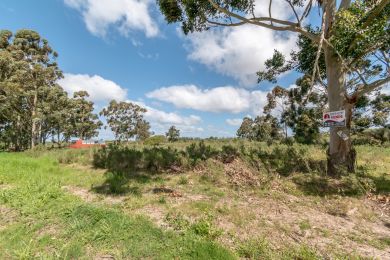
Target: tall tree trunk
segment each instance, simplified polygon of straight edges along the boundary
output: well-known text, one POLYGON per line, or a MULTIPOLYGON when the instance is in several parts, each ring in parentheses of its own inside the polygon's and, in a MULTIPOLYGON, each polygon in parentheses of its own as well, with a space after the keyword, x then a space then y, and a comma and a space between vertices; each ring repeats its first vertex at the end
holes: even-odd
POLYGON ((353 104, 347 102, 345 88, 345 73, 340 60, 331 48, 325 48, 325 57, 328 86, 328 94, 329 110, 332 111, 345 110, 346 118, 346 127, 330 127, 330 139, 328 153, 328 175, 337 176, 345 172, 355 172, 356 152, 352 147, 350 135, 352 114, 353 104))
POLYGON ((36 110, 38 99, 38 91, 36 86, 35 90, 33 102, 32 111, 31 115, 32 119, 31 137, 31 148, 34 148, 36 144, 37 135, 36 118, 36 110))
MULTIPOLYGON (((350 135, 352 112, 353 105, 349 104, 346 98, 346 92, 345 88, 346 74, 342 62, 332 47, 326 44, 323 49, 324 49, 328 92, 329 111, 346 110, 346 127, 330 127, 330 139, 327 157, 328 175, 337 176, 345 172, 355 172, 356 152, 352 147, 350 135)), ((325 38, 329 42, 332 35, 332 26, 335 22, 336 12, 336 0, 324 0, 322 6, 325 16, 325 38)))
POLYGON ((21 117, 19 114, 17 117, 16 128, 17 132, 15 140, 15 151, 20 151, 21 149, 21 143, 20 145, 21 141, 20 138, 22 134, 21 133, 21 117))

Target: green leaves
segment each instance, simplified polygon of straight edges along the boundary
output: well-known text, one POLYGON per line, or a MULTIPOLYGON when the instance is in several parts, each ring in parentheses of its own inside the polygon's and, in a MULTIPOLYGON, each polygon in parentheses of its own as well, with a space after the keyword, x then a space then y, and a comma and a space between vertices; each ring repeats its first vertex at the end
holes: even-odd
POLYGON ((143 120, 143 114, 148 110, 130 102, 119 102, 112 100, 107 108, 104 108, 99 114, 106 117, 108 125, 114 133, 117 141, 122 141, 124 140, 129 141, 130 138, 137 136, 142 140, 146 139, 150 135, 149 131, 150 127, 149 123, 143 120))
POLYGON ((167 139, 171 142, 177 141, 179 139, 180 135, 180 130, 175 127, 176 126, 171 126, 166 134, 167 139))
POLYGON ((258 80, 258 84, 262 81, 266 80, 270 82, 275 83, 277 82, 276 78, 281 74, 292 69, 292 65, 290 62, 286 62, 285 58, 283 54, 277 50, 274 50, 274 53, 271 59, 266 60, 265 64, 266 68, 266 70, 257 72, 258 80))

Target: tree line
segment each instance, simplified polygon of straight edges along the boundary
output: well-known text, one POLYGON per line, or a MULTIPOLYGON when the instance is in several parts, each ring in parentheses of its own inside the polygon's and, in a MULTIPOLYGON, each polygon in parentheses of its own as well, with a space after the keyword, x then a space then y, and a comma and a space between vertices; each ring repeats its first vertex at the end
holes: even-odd
MULTIPOLYGON (((307 76, 303 76, 296 81, 296 87, 288 89, 280 86, 274 87, 267 95, 267 103, 263 110, 263 115, 258 116, 253 119, 249 117, 244 118, 237 132, 238 137, 250 140, 271 142, 275 140, 287 140, 289 135, 288 132, 290 129, 294 139, 297 143, 312 144, 320 143, 321 139, 322 115, 327 102, 327 97, 325 93, 316 89, 311 93, 307 103, 303 103, 305 97, 310 88, 310 78, 307 76)), ((365 133, 373 134, 367 131, 372 128, 388 128, 390 132, 389 115, 390 117, 390 95, 376 91, 372 96, 364 95, 358 98, 352 117, 351 124, 351 133, 357 135, 365 133)))
POLYGON ((108 126, 113 132, 117 141, 129 140, 134 137, 140 140, 144 140, 150 136, 150 125, 143 117, 146 110, 135 104, 128 102, 118 102, 114 100, 98 114, 94 112, 95 108, 93 102, 88 100, 89 96, 88 92, 84 91, 75 92, 71 98, 57 82, 64 76, 56 61, 58 55, 52 48, 47 40, 42 38, 37 32, 30 30, 19 30, 14 34, 7 30, 1 30, 0 35, 0 148, 9 150, 20 151, 31 148, 49 141, 60 144, 64 142, 69 142, 72 138, 89 139, 96 136, 103 125, 98 115, 106 117, 108 126))

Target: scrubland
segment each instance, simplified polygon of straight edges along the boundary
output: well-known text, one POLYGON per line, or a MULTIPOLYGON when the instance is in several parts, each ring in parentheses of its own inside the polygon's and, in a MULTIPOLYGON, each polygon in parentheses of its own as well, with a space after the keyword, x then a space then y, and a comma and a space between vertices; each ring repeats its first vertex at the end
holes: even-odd
POLYGON ((390 147, 361 145, 356 147, 358 153, 357 172, 334 178, 326 174, 325 148, 319 145, 273 144, 235 140, 210 140, 201 142, 194 141, 153 144, 132 143, 126 146, 110 145, 104 149, 37 149, 21 153, 0 153, 0 259, 58 258, 71 259, 136 259, 144 258, 161 259, 325 259, 390 259, 390 211, 389 202, 390 180, 390 147))

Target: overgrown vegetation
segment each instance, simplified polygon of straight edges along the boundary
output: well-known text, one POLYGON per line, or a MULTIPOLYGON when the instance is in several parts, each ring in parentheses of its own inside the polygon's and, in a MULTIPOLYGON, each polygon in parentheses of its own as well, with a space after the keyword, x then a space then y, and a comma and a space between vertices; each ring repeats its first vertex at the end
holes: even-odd
MULTIPOLYGON (((300 244, 289 240, 280 244, 272 238, 276 235, 296 236, 296 232, 304 234, 309 232, 315 237, 318 231, 332 241, 346 236, 325 230, 307 212, 316 208, 318 218, 322 214, 344 219, 359 218, 355 221, 377 221, 379 212, 367 208, 361 209, 364 196, 382 196, 390 192, 390 179, 386 173, 390 170, 390 153, 388 148, 357 146, 362 156, 357 164, 361 166, 357 175, 346 175, 339 179, 330 178, 326 175, 321 146, 275 144, 269 147, 266 143, 225 140, 212 140, 200 142, 165 142, 158 145, 147 145, 140 143, 129 145, 113 145, 100 149, 37 149, 21 154, 0 154, 0 206, 5 215, 1 213, 3 227, 0 231, 0 257, 29 257, 33 256, 74 258, 107 255, 122 258, 201 258, 224 259, 240 257, 254 259, 320 259, 326 255, 349 257, 357 255, 335 248, 330 251, 314 245, 302 235, 300 244), (271 224, 260 217, 264 214, 274 214, 286 202, 300 214, 292 213, 293 223, 287 218, 281 223, 276 216, 271 224), (276 208, 266 212, 271 200, 276 208), (162 228, 157 227, 144 217, 146 215, 162 228), (254 205, 246 206, 248 198, 254 205), (294 196, 297 202, 288 202, 294 196), (220 245, 233 251, 229 253, 220 245), (33 224, 25 225, 26 221, 33 224)), ((355 230, 347 236, 357 242, 385 250, 387 236, 371 237, 366 244, 363 233, 356 234, 355 230)))

